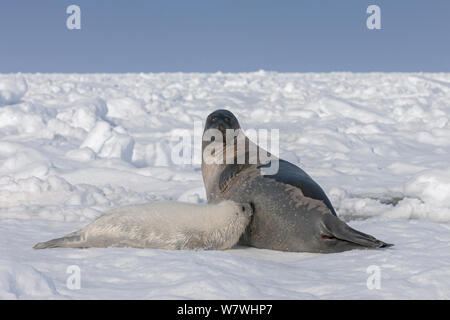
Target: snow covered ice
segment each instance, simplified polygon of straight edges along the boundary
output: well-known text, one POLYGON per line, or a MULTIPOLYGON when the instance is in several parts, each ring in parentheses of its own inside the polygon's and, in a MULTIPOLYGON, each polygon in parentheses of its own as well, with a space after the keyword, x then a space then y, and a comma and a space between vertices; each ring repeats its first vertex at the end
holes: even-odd
POLYGON ((0 299, 170 299, 187 298, 210 299, 450 299, 450 73, 369 73, 285 74, 260 71, 255 73, 225 74, 178 73, 158 74, 0 74, 0 299), (334 254, 290 253, 239 247, 226 251, 173 251, 118 248, 77 250, 71 249, 32 250, 35 243, 55 238, 79 229, 109 209, 120 206, 162 200, 175 200, 203 203, 206 198, 199 164, 179 165, 172 161, 173 134, 180 130, 194 131, 193 122, 204 121, 209 112, 225 107, 236 115, 244 129, 280 129, 280 156, 302 167, 323 187, 341 218, 357 229, 396 246, 385 250, 360 250, 334 254), (80 290, 69 290, 67 268, 73 265, 80 266, 80 290), (369 289, 367 268, 372 265, 379 267, 381 278, 379 289, 369 289))

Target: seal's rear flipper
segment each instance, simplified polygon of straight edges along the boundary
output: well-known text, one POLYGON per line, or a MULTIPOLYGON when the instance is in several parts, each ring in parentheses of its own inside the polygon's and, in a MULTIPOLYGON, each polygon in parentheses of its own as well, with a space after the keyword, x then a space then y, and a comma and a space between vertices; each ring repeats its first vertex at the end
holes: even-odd
POLYGON ((322 239, 333 239, 349 242, 349 245, 354 244, 365 247, 370 248, 379 248, 390 247, 394 244, 389 244, 379 240, 372 236, 361 232, 354 229, 350 227, 344 222, 335 216, 330 214, 325 216, 323 220, 322 229, 322 239))
POLYGON ((59 248, 57 247, 65 248, 83 248, 82 242, 83 244, 83 242, 80 235, 69 235, 64 237, 51 240, 45 242, 38 243, 32 248, 35 249, 59 248))

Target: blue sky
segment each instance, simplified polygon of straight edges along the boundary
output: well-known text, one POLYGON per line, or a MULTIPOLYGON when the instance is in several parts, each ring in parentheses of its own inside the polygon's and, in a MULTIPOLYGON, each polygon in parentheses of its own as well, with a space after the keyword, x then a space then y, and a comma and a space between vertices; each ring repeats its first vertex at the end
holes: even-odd
POLYGON ((365 72, 380 71, 399 71, 450 72, 450 0, 392 0, 384 1, 344 0, 276 0, 103 0, 5 0, 0 3, 0 72, 237 72, 264 70, 287 72, 318 72, 341 71, 365 72), (66 25, 66 9, 71 3, 81 7, 82 30, 67 30, 66 25), (381 30, 368 30, 366 26, 366 9, 371 3, 381 7, 381 30))

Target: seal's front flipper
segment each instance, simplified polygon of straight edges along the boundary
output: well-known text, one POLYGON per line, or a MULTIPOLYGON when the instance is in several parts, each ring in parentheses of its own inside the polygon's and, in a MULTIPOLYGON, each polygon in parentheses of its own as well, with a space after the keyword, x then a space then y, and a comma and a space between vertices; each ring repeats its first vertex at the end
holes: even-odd
MULTIPOLYGON (((355 247, 360 246, 368 248, 380 248, 393 246, 393 244, 389 244, 379 240, 372 236, 361 232, 354 229, 350 227, 344 222, 335 216, 330 214, 323 217, 322 226, 322 231, 321 238, 325 240, 336 240, 342 242, 347 242, 349 246, 353 246, 355 247)), ((340 246, 345 246, 345 243, 340 243, 339 247, 340 246)))
POLYGON ((69 235, 64 237, 51 240, 50 240, 46 242, 37 243, 33 248, 34 249, 38 249, 59 248, 57 247, 66 248, 83 248, 83 243, 81 235, 69 235))

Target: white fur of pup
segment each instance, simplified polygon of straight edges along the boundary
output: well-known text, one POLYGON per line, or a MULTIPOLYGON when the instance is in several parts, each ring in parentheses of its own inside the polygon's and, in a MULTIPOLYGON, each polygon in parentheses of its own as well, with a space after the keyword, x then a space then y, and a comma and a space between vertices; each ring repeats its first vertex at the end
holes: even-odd
POLYGON ((249 204, 241 204, 230 201, 224 201, 218 204, 195 204, 171 201, 129 206, 114 209, 101 216, 79 231, 69 234, 64 237, 37 244, 32 248, 39 249, 62 247, 71 248, 106 247, 124 247, 147 248, 178 250, 194 250, 199 249, 208 250, 222 250, 229 249, 237 243, 249 222, 253 211, 249 204))

